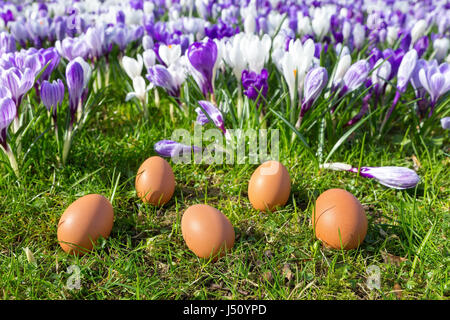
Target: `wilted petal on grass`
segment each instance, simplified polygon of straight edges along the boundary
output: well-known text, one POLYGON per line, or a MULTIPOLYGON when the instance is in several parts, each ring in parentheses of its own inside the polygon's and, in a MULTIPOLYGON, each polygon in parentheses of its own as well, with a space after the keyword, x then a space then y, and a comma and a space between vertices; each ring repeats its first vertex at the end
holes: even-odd
POLYGON ((154 148, 157 153, 162 156, 167 157, 173 157, 179 155, 181 151, 183 154, 188 153, 192 151, 197 152, 201 151, 202 149, 196 146, 191 146, 183 144, 170 140, 162 140, 156 143, 155 142, 154 148))
MULTIPOLYGON (((389 166, 384 167, 360 167, 360 175, 364 177, 376 179, 381 184, 391 188, 400 189, 414 188, 419 182, 420 178, 414 170, 407 168, 403 167, 389 166)), ((352 171, 357 173, 357 168, 353 168, 352 171)))
MULTIPOLYGON (((414 170, 407 168, 403 167, 391 166, 385 166, 383 167, 361 167, 359 171, 360 176, 367 178, 371 178, 375 179, 381 184, 391 188, 400 189, 414 188, 420 181, 420 178, 414 170)), ((339 171, 348 171, 358 173, 358 168, 352 167, 351 165, 343 163, 326 163, 319 166, 324 169, 329 169, 339 171)))

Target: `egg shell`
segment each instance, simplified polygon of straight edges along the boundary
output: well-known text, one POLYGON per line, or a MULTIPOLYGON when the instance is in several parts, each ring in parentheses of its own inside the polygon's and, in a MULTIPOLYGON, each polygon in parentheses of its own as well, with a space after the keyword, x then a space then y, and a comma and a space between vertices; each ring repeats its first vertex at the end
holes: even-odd
POLYGON ((175 189, 175 177, 172 169, 169 163, 164 159, 158 156, 153 156, 144 161, 138 170, 136 178, 135 185, 138 197, 145 203, 149 203, 156 206, 160 206, 168 202, 171 198, 175 189))
POLYGON ((289 198, 291 189, 291 183, 288 171, 284 165, 277 161, 272 160, 263 163, 255 170, 250 179, 248 187, 248 196, 251 203, 254 208, 261 211, 275 211, 277 207, 285 206, 289 198))
POLYGON ((354 195, 347 191, 342 189, 329 189, 321 194, 316 200, 312 215, 313 226, 315 230, 316 237, 322 241, 327 246, 336 249, 341 249, 341 244, 343 249, 349 250, 357 248, 363 241, 367 232, 368 223, 365 211, 358 199, 354 195))
POLYGON ((71 204, 64 212, 59 221, 57 231, 57 237, 61 247, 65 252, 76 255, 83 255, 92 249, 99 237, 108 238, 113 227, 114 213, 111 203, 104 196, 97 194, 89 194, 78 199, 71 204))
POLYGON ((215 261, 218 257, 222 256, 234 246, 235 236, 235 232, 231 223, 225 215, 215 208, 204 204, 198 204, 190 207, 185 211, 182 217, 181 224, 182 234, 188 248, 194 252, 199 258, 208 258, 213 257, 215 261))

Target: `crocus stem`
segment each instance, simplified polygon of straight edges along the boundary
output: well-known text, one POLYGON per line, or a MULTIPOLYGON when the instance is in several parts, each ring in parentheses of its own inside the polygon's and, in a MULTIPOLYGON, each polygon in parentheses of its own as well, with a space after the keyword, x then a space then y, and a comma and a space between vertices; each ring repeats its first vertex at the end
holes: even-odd
POLYGON ((62 160, 62 164, 65 165, 71 146, 72 140, 72 136, 73 124, 70 124, 67 132, 64 138, 64 143, 62 160))
POLYGON ((148 119, 149 115, 148 106, 146 102, 144 101, 142 101, 142 104, 144 116, 145 119, 148 119))
POLYGON ((429 119, 431 117, 434 111, 435 105, 436 105, 435 101, 432 101, 430 107, 430 111, 428 115, 429 119))
POLYGON ((18 179, 20 176, 20 175, 17 162, 13 152, 12 151, 8 143, 5 143, 5 147, 2 145, 1 147, 4 152, 7 156, 9 160, 12 170, 13 168, 14 173, 18 179))
POLYGON ((237 115, 238 119, 240 118, 242 114, 243 106, 242 89, 240 85, 238 87, 238 93, 237 110, 237 115))
POLYGON ((156 87, 154 89, 154 93, 155 99, 154 97, 155 105, 158 109, 160 106, 160 100, 159 93, 156 87))
POLYGON ((175 123, 174 114, 174 106, 171 102, 169 106, 169 111, 170 117, 173 123, 174 121, 175 123))
POLYGON ((396 106, 399 100, 401 95, 400 91, 397 90, 393 102, 386 115, 381 126, 380 131, 381 133, 383 129, 388 120, 396 106))
POLYGON ((20 175, 19 171, 19 167, 17 164, 16 157, 15 157, 13 152, 12 152, 11 148, 7 142, 4 142, 6 143, 0 145, 3 151, 8 157, 9 163, 15 174, 18 179, 20 175))

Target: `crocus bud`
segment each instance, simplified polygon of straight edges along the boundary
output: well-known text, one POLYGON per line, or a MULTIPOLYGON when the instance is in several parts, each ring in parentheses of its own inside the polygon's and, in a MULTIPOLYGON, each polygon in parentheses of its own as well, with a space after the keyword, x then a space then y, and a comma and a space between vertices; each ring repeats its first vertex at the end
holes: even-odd
POLYGON ((439 38, 435 39, 433 43, 433 47, 435 52, 435 59, 439 61, 442 61, 446 56, 450 46, 450 41, 448 38, 444 37, 443 38, 439 38))
POLYGON ((70 110, 73 115, 76 111, 83 91, 84 83, 84 74, 82 66, 76 61, 72 61, 67 65, 66 70, 66 79, 68 90, 70 101, 70 110))
POLYGON ((349 68, 351 64, 351 57, 348 53, 347 55, 342 55, 339 61, 334 74, 332 82, 334 87, 335 86, 339 86, 341 83, 342 79, 349 68))
POLYGON ((142 43, 144 50, 148 50, 153 49, 154 45, 154 42, 151 36, 145 35, 142 39, 142 43))
POLYGON ((344 85, 343 92, 352 92, 365 82, 367 78, 370 68, 369 63, 365 60, 359 60, 350 67, 345 74, 343 78, 344 85))
POLYGON ((132 79, 136 77, 141 75, 142 70, 143 66, 143 61, 142 57, 139 53, 137 56, 137 60, 133 58, 126 56, 125 55, 122 59, 122 65, 124 69, 128 76, 132 79))
POLYGON ((411 31, 411 44, 415 44, 415 43, 419 38, 423 36, 428 26, 427 22, 425 20, 421 19, 415 23, 411 31))
POLYGON ((52 111, 53 116, 56 116, 57 108, 59 104, 63 101, 64 97, 64 83, 59 79, 51 83, 47 81, 43 81, 40 91, 40 96, 44 105, 48 111, 52 111))
POLYGON ((303 116, 309 109, 320 94, 323 89, 326 85, 328 80, 328 75, 326 69, 322 67, 318 67, 310 70, 307 74, 304 81, 304 101, 302 105, 300 114, 303 118, 303 116))
POLYGON ((216 44, 213 40, 209 39, 205 42, 195 42, 189 46, 187 52, 187 56, 189 61, 191 65, 197 72, 193 74, 195 79, 197 83, 201 89, 205 97, 206 97, 208 93, 213 93, 213 76, 217 58, 218 56, 218 48, 216 44))
POLYGON ((156 59, 156 55, 154 51, 155 50, 150 49, 143 52, 143 62, 146 68, 147 69, 155 65, 156 59))
POLYGON ((397 87, 398 91, 403 92, 401 93, 405 92, 406 88, 411 76, 417 62, 418 56, 417 52, 415 49, 411 49, 404 55, 402 60, 399 66, 397 77, 397 87))
POLYGON ((353 32, 353 42, 355 46, 358 50, 361 49, 364 43, 365 39, 365 31, 364 26, 359 23, 358 23, 354 25, 353 32))
POLYGON ((209 118, 205 115, 206 113, 209 117, 218 128, 222 130, 223 133, 226 133, 226 131, 222 114, 218 108, 213 104, 211 102, 202 100, 197 102, 200 104, 201 108, 196 108, 195 112, 196 111, 198 115, 197 118, 197 123, 203 125, 209 122, 209 118))
MULTIPOLYGON (((6 150, 7 129, 16 116, 16 106, 13 100, 9 97, 5 96, 2 94, 0 100, 0 143, 6 150)), ((8 90, 5 88, 0 89, 0 94, 7 91, 8 90)))

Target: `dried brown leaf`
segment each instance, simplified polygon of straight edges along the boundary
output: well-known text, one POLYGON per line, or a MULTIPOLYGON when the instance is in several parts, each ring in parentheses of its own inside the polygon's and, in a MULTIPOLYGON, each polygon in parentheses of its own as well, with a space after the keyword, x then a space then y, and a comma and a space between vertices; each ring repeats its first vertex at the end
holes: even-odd
POLYGON ((394 285, 394 289, 393 291, 396 295, 398 299, 401 299, 402 297, 402 291, 403 291, 401 287, 398 283, 395 283, 394 285))
POLYGON ((403 257, 397 256, 384 251, 382 251, 381 254, 385 263, 390 264, 392 264, 398 266, 403 262, 407 261, 407 259, 403 257))
POLYGON ((285 278, 289 281, 291 281, 294 277, 294 275, 291 270, 289 264, 285 263, 287 264, 284 264, 282 271, 285 278))
POLYGON ((273 276, 271 271, 270 270, 265 272, 264 272, 262 276, 264 280, 265 280, 270 283, 272 283, 273 279, 273 276))

